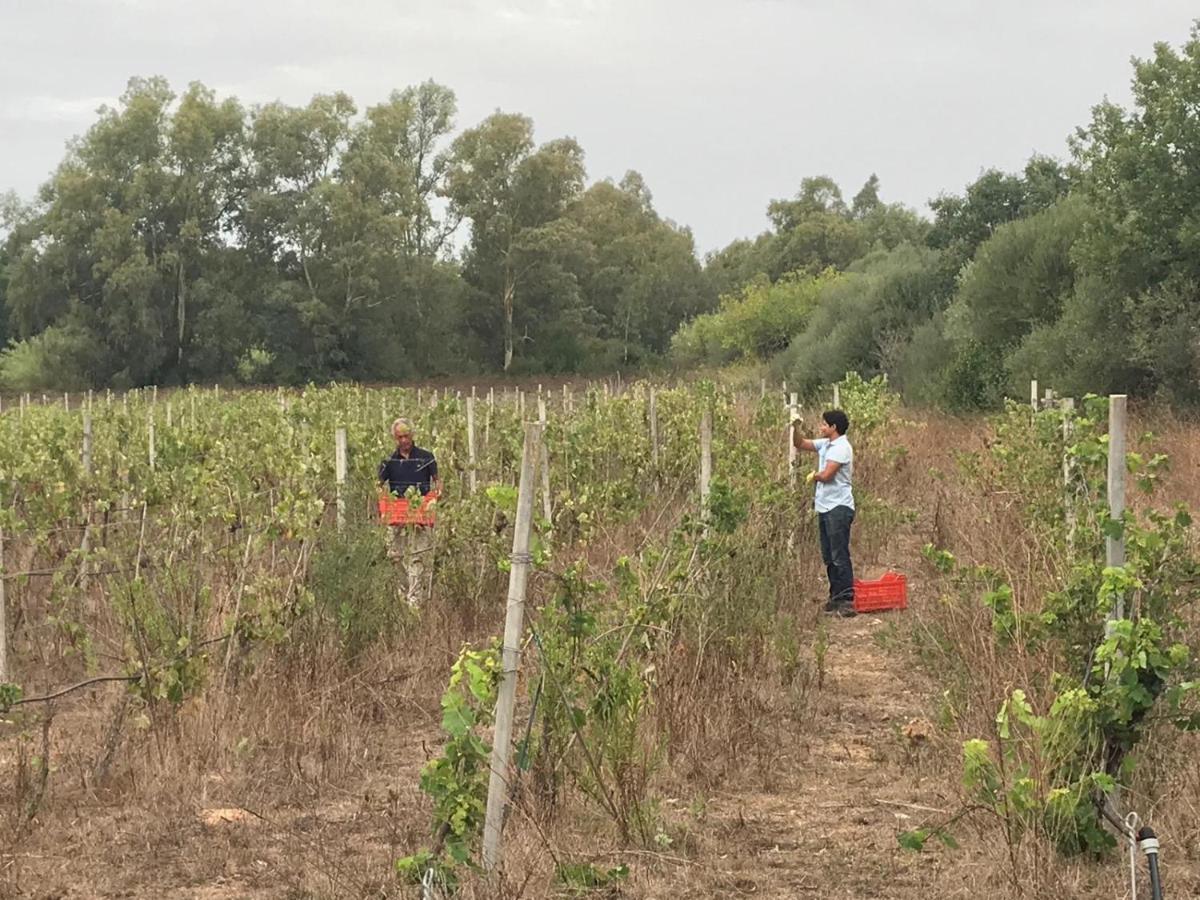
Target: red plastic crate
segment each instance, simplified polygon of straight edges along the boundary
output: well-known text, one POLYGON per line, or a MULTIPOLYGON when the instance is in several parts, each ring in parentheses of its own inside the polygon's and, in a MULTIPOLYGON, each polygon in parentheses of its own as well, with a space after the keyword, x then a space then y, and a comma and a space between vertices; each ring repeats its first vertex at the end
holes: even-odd
POLYGON ((379 516, 383 524, 396 526, 400 525, 431 526, 435 525, 435 505, 438 495, 436 491, 425 495, 416 509, 412 509, 408 499, 400 497, 380 497, 378 503, 379 516))
POLYGON ((907 608, 907 587, 906 576, 889 571, 878 580, 866 581, 855 580, 854 608, 858 612, 874 612, 907 608))

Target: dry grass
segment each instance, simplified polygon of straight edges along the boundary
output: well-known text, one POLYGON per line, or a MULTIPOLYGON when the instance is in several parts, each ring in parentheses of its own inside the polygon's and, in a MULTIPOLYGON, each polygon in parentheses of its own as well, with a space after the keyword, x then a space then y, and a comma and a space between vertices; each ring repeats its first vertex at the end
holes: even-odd
MULTIPOLYGON (((506 833, 505 876, 499 885, 466 880, 463 897, 539 898, 568 895, 553 877, 558 863, 626 864, 630 877, 596 896, 661 898, 754 897, 790 898, 1087 897, 1121 894, 1121 860, 1063 860, 1032 838, 1007 847, 994 820, 974 815, 960 826, 961 850, 900 851, 896 832, 940 819, 961 805, 961 740, 992 733, 996 708, 1013 687, 1024 687, 1037 703, 1054 660, 996 651, 985 612, 977 603, 946 603, 919 550, 928 541, 1007 573, 1020 604, 1032 603, 1062 570, 1020 519, 1019 497, 975 491, 957 476, 956 453, 983 448, 981 423, 908 415, 919 421, 862 456, 859 486, 894 510, 915 510, 915 522, 861 516, 855 537, 859 567, 871 576, 891 566, 910 574, 911 610, 902 614, 823 623, 817 608, 823 589, 815 535, 798 512, 795 553, 786 553, 786 538, 759 521, 760 553, 727 578, 731 605, 760 590, 765 569, 774 585, 766 631, 744 653, 723 653, 716 624, 662 648, 644 739, 661 761, 649 774, 659 832, 649 844, 623 842, 612 819, 572 789, 552 803, 527 780, 517 793, 506 833)), ((477 604, 437 592, 418 620, 347 659, 333 624, 316 620, 277 646, 235 653, 228 679, 219 674, 179 707, 128 702, 122 685, 105 685, 70 695, 54 704, 44 750, 42 724, 52 710, 31 708, 0 727, 0 897, 354 898, 415 896, 392 875, 392 861, 429 841, 430 808, 417 786, 420 767, 441 748, 439 697, 460 644, 499 633, 503 589, 495 578, 491 601, 477 604)), ((1163 729, 1153 735, 1133 794, 1162 837, 1164 870, 1172 896, 1200 895, 1200 751, 1196 738, 1163 729)), ((605 579, 618 558, 661 538, 681 516, 684 494, 671 494, 634 522, 605 530, 584 549, 563 548, 560 559, 584 552, 593 577, 605 579)), ((83 671, 61 634, 30 626, 48 613, 48 595, 31 588, 22 611, 23 663, 36 667, 29 685, 58 685, 83 671)), ((1168 418, 1154 427, 1176 462, 1160 496, 1200 506, 1200 428, 1168 418)), ((208 569, 214 596, 231 599, 241 576, 235 551, 208 569)), ((554 590, 551 577, 533 579, 534 605, 554 590)), ((96 620, 97 633, 118 641, 119 621, 96 620)), ((296 557, 280 546, 274 567, 282 577, 296 557)))

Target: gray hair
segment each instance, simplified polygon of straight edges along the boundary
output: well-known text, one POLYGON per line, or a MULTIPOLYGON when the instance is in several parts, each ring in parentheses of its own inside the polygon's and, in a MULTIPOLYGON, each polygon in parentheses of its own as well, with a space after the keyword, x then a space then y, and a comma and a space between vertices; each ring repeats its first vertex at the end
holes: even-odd
POLYGON ((401 417, 392 422, 391 432, 394 437, 399 429, 401 433, 413 434, 414 430, 412 423, 408 418, 401 417))

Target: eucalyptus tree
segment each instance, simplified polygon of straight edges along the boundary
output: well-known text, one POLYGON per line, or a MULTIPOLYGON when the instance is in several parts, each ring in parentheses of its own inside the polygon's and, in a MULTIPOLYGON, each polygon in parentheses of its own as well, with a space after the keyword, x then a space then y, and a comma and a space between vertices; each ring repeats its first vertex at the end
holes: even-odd
POLYGON ((560 290, 572 287, 556 251, 576 240, 572 228, 562 218, 567 206, 582 192, 585 175, 583 151, 573 139, 563 138, 535 146, 532 120, 522 115, 497 112, 475 127, 463 132, 453 143, 445 190, 453 214, 470 220, 471 234, 465 254, 464 274, 469 283, 501 311, 502 367, 507 372, 513 363, 518 296, 538 279, 551 282, 560 290))

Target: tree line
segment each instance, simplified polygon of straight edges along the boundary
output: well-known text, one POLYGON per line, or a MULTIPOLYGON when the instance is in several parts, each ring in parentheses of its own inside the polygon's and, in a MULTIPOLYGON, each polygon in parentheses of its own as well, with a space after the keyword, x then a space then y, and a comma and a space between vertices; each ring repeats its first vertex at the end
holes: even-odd
POLYGON ((618 183, 586 183, 583 150, 569 137, 536 144, 530 118, 500 112, 454 135, 455 94, 432 81, 397 92, 361 113, 346 94, 319 95, 304 107, 273 103, 250 109, 197 83, 176 96, 164 78, 133 79, 116 108, 103 109, 28 205, 9 198, 3 213, 8 234, 0 254, 0 292, 9 347, 0 360, 0 379, 8 389, 185 383, 234 378, 248 383, 402 379, 449 373, 572 371, 634 367, 663 354, 677 325, 716 303, 688 231, 658 216, 643 178, 631 171, 618 183))
POLYGON ((1091 120, 1071 134, 1067 161, 1035 155, 1020 173, 986 170, 960 194, 943 195, 930 202, 931 220, 880 204, 873 180, 847 204, 839 188, 827 178, 806 179, 795 199, 770 205, 771 229, 753 241, 737 241, 707 260, 706 272, 720 287, 720 308, 686 324, 674 338, 673 351, 680 363, 723 363, 741 359, 766 360, 775 374, 802 390, 837 379, 850 369, 871 376, 886 372, 910 400, 956 409, 994 407, 1005 395, 1024 397, 1031 377, 1068 394, 1124 392, 1183 405, 1200 404, 1200 114, 1200 27, 1194 25, 1189 39, 1179 50, 1160 42, 1148 59, 1135 60, 1131 110, 1105 100, 1093 107, 1091 120))
POLYGON ((317 97, 301 108, 275 103, 249 109, 196 83, 177 98, 163 79, 134 79, 116 109, 103 109, 30 204, 8 200, 2 214, 9 233, 0 250, 0 322, 10 346, 0 357, 0 385, 15 389, 229 380, 284 383, 336 379, 395 380, 445 374, 575 372, 755 362, 803 390, 856 370, 867 376, 886 372, 911 400, 960 409, 994 406, 1006 394, 1022 396, 1030 377, 1069 393, 1123 391, 1189 405, 1200 401, 1200 36, 1196 27, 1180 49, 1159 43, 1150 58, 1134 61, 1132 109, 1102 100, 1070 138, 1067 160, 1034 155, 1020 173, 986 169, 962 192, 931 199, 929 216, 883 201, 874 175, 847 201, 839 185, 825 175, 805 178, 794 196, 769 203, 769 230, 698 259, 690 231, 659 216, 640 175, 588 184, 582 147, 568 137, 537 144, 529 118, 500 112, 455 135, 453 92, 431 82, 401 91, 361 113, 344 93, 317 97))

